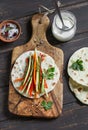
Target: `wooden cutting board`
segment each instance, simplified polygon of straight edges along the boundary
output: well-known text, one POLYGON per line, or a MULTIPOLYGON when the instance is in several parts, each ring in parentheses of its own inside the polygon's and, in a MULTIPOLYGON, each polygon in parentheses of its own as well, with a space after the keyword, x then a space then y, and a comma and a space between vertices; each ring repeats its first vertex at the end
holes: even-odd
POLYGON ((37 14, 32 17, 32 31, 33 31, 31 40, 27 43, 25 45, 19 46, 15 48, 14 49, 12 55, 12 66, 17 58, 23 53, 29 50, 34 50, 36 46, 37 48, 37 49, 41 51, 50 55, 55 61, 60 70, 60 80, 58 80, 58 82, 53 91, 49 93, 49 97, 46 97, 46 95, 38 99, 29 99, 22 96, 18 93, 17 92, 14 88, 10 79, 9 88, 9 96, 8 103, 9 111, 14 114, 22 116, 42 117, 45 118, 55 118, 59 116, 62 112, 63 102, 63 85, 62 78, 63 60, 63 51, 61 49, 51 46, 48 42, 46 38, 46 31, 50 21, 48 17, 41 14, 37 14), (46 111, 41 105, 41 103, 43 100, 50 101, 54 102, 53 103, 52 109, 46 111))

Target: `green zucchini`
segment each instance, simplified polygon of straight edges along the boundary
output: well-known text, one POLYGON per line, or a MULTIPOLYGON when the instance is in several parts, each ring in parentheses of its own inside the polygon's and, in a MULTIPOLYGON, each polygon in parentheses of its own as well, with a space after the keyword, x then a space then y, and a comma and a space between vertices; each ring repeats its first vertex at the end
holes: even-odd
POLYGON ((29 91, 32 80, 33 72, 33 63, 34 63, 32 58, 31 63, 31 67, 29 68, 31 68, 29 77, 28 78, 27 83, 26 81, 24 92, 25 90, 27 95, 28 94, 28 90, 29 91))
POLYGON ((44 93, 45 92, 44 83, 44 77, 42 80, 41 89, 41 93, 44 93))
POLYGON ((22 85, 24 85, 27 79, 31 68, 31 64, 32 56, 29 56, 29 61, 27 71, 22 85))
MULTIPOLYGON (((39 76, 39 61, 38 56, 37 59, 37 64, 36 77, 36 92, 39 92, 39 88, 38 90, 39 84, 39 79, 40 81, 39 76)), ((35 55, 37 56, 37 54, 35 55)))

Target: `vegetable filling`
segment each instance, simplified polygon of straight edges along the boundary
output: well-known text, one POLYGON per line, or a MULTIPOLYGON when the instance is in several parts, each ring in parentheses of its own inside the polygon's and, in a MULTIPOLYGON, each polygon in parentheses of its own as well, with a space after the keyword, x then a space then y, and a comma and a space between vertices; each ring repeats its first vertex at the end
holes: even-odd
POLYGON ((29 55, 25 61, 26 63, 26 70, 24 76, 25 77, 15 79, 14 83, 15 82, 21 82, 21 85, 17 88, 21 93, 25 93, 30 96, 35 96, 35 98, 39 97, 39 94, 42 93, 46 93, 47 96, 47 93, 48 85, 46 80, 52 80, 54 77, 55 72, 55 68, 53 67, 52 66, 45 70, 42 70, 41 64, 43 60, 42 59, 42 55, 38 55, 36 51, 37 51, 35 48, 34 54, 29 55))

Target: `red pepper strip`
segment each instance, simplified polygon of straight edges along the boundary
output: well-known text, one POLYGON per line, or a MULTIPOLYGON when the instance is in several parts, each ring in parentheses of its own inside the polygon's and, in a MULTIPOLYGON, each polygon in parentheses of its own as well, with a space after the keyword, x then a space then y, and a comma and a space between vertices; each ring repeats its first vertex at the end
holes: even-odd
POLYGON ((18 88, 20 90, 22 90, 24 87, 24 85, 23 85, 18 88))
POLYGON ((18 89, 22 91, 23 90, 25 86, 27 81, 30 74, 29 72, 29 74, 24 85, 20 86, 18 89))
POLYGON ((29 58, 26 58, 25 62, 28 64, 29 60, 29 58))
POLYGON ((47 88, 48 88, 48 86, 45 79, 44 80, 44 87, 47 88))
POLYGON ((24 85, 21 85, 18 89, 22 91, 23 90, 25 86, 27 81, 30 74, 29 72, 29 74, 24 85))
POLYGON ((24 78, 23 76, 22 78, 18 78, 14 80, 14 82, 18 82, 23 80, 24 78))
POLYGON ((32 93, 34 89, 34 86, 33 79, 29 90, 29 95, 32 96, 32 93))

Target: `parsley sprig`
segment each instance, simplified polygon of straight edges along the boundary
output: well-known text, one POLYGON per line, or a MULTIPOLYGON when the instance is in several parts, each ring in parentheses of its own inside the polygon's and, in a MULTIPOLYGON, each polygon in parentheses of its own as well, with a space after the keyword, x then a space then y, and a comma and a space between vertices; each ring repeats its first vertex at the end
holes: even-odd
POLYGON ((76 60, 76 61, 72 63, 71 67, 73 70, 77 70, 80 71, 78 70, 83 71, 84 70, 83 65, 83 61, 79 59, 76 60))
POLYGON ((43 76, 44 78, 49 79, 49 80, 54 78, 55 67, 54 69, 54 67, 50 67, 52 68, 48 68, 45 72, 44 70, 43 76))
POLYGON ((41 106, 46 110, 48 110, 52 108, 53 103, 54 102, 50 101, 47 102, 43 100, 41 103, 41 106))

